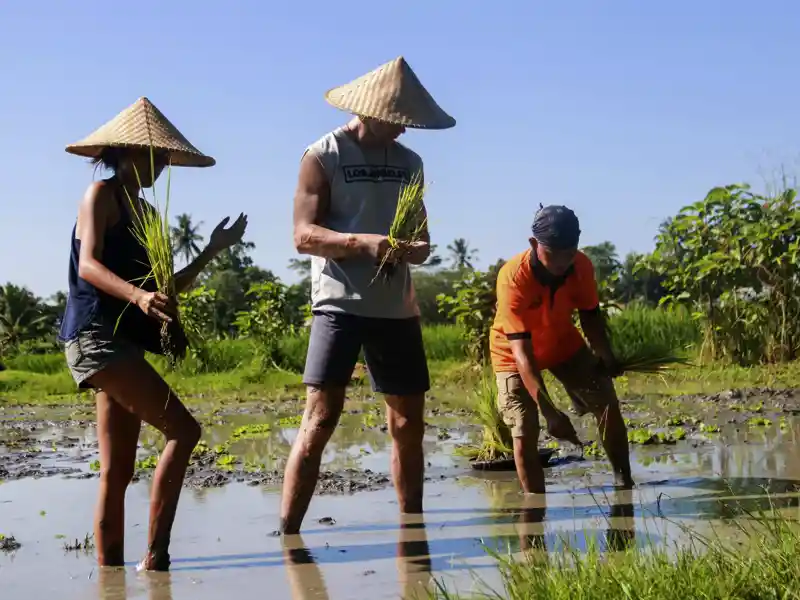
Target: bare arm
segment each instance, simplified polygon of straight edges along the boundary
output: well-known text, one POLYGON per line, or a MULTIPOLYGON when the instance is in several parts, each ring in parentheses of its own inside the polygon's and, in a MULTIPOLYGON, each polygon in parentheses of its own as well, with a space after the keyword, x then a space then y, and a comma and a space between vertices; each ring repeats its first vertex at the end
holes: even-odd
POLYGON ((323 169, 317 157, 308 152, 302 159, 294 203, 294 241, 296 249, 300 253, 335 259, 341 259, 361 255, 367 253, 362 235, 337 232, 319 225, 329 209, 330 199, 330 187, 323 169))
POLYGON ((579 311, 579 317, 582 329, 592 349, 603 362, 607 365, 613 364, 615 360, 608 335, 605 319, 603 314, 599 307, 593 310, 583 310, 579 311))
POLYGON ((98 182, 89 187, 79 207, 76 235, 81 242, 79 262, 79 277, 106 293, 116 298, 136 304, 145 292, 131 283, 127 282, 112 272, 100 261, 103 251, 103 242, 111 207, 114 203, 110 201, 111 189, 105 184, 98 182))
POLYGON ((543 416, 547 417, 549 414, 553 414, 556 410, 547 393, 545 384, 540 371, 535 361, 532 344, 530 337, 520 337, 514 339, 510 339, 509 343, 520 375, 527 390, 538 406, 543 416))
POLYGON ((191 287, 197 277, 220 252, 240 242, 245 232, 248 222, 247 215, 241 213, 231 226, 226 228, 230 218, 226 216, 213 230, 208 244, 192 262, 174 275, 176 293, 182 293, 191 287))
POLYGON ((208 244, 203 250, 192 262, 174 275, 175 292, 179 294, 184 292, 189 289, 200 274, 217 255, 219 253, 208 244))

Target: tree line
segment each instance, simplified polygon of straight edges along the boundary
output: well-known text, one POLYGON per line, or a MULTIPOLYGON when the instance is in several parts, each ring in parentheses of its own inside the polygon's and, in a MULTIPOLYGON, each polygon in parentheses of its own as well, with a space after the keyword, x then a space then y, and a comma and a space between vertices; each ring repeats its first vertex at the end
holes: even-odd
MULTIPOLYGON (((746 184, 712 188, 702 200, 688 205, 660 225, 652 253, 631 252, 621 258, 611 241, 581 248, 594 264, 603 307, 620 309, 634 302, 654 307, 680 305, 690 309, 703 333, 703 352, 714 359, 723 357, 742 364, 792 360, 800 355, 800 207, 794 187, 767 196, 756 194, 746 184)), ((250 336, 269 346, 276 335, 299 329, 308 321, 311 280, 309 258, 292 258, 288 265, 300 278, 295 284, 284 284, 274 273, 255 264, 251 256, 256 244, 244 241, 221 253, 198 279, 196 287, 181 298, 182 319, 207 339, 250 336)), ((495 310, 494 286, 502 258, 482 272, 475 267, 479 253, 465 238, 457 238, 441 250, 434 245, 427 263, 411 268, 423 321, 427 324, 459 323, 467 332, 467 342, 473 344, 478 355, 495 310)), ((8 283, 0 288, 0 356, 23 351, 36 352, 55 350, 55 335, 67 298, 63 291, 45 300, 27 289, 8 283)), ((198 254, 204 239, 190 214, 178 215, 172 232, 175 256, 188 262, 198 254)))

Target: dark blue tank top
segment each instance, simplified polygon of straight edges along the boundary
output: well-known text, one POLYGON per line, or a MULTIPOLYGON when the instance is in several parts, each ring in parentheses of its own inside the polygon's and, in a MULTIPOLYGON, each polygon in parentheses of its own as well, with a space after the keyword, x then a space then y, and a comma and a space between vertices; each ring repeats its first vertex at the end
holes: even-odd
MULTIPOLYGON (((146 350, 157 351, 160 347, 160 326, 158 321, 146 315, 135 305, 107 294, 79 277, 79 268, 81 241, 76 236, 77 221, 72 231, 68 281, 68 298, 58 337, 61 342, 73 341, 79 334, 93 323, 98 322, 116 329, 114 335, 121 336, 146 350)), ((120 216, 119 221, 105 231, 103 251, 100 262, 119 277, 147 291, 156 291, 155 281, 150 277, 151 267, 146 250, 138 241, 134 234, 132 221, 123 203, 121 190, 117 189, 114 194, 120 216)))

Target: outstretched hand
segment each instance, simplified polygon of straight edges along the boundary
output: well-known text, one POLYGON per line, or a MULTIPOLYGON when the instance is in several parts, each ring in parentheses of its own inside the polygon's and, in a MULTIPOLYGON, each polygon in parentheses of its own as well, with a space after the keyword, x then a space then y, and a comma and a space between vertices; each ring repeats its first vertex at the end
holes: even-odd
POLYGON ((225 228, 231 217, 226 217, 215 227, 210 236, 209 245, 214 252, 220 252, 238 243, 242 239, 248 223, 247 216, 242 212, 236 220, 230 227, 225 228))

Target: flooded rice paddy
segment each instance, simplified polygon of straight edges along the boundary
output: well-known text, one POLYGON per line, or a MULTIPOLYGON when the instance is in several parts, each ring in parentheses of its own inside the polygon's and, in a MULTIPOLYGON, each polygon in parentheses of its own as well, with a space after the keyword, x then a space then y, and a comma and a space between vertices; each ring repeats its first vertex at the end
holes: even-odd
MULTIPOLYGON (((338 599, 423 598, 438 579, 454 590, 469 591, 478 577, 490 585, 500 582, 486 548, 508 551, 596 544, 608 552, 627 547, 678 542, 685 538, 684 527, 718 530, 751 510, 772 504, 797 514, 800 494, 800 457, 795 443, 800 431, 800 391, 750 390, 695 397, 643 398, 624 402, 638 487, 630 492, 613 491, 608 463, 593 446, 584 455, 569 446, 560 449, 547 471, 547 499, 520 496, 514 473, 478 473, 456 452, 459 445, 478 439, 480 429, 467 409, 445 398, 430 401, 425 446, 428 461, 425 516, 400 519, 388 472, 390 442, 383 420, 382 402, 350 402, 323 460, 324 473, 300 536, 276 536, 282 469, 298 427, 299 400, 258 403, 233 401, 191 405, 204 425, 204 439, 196 450, 173 533, 171 573, 139 575, 132 567, 145 548, 150 475, 157 459, 159 435, 145 427, 142 432, 136 480, 127 495, 126 557, 132 566, 124 570, 97 570, 88 534, 91 530, 97 482, 97 449, 91 409, 85 405, 45 409, 21 406, 0 407, 0 533, 6 535, 6 550, 0 549, 0 584, 4 598, 34 598, 58 595, 59 600, 102 598, 166 600, 220 598, 235 592, 237 598, 338 599), (20 547, 7 544, 12 535, 20 547)), ((586 440, 596 436, 591 416, 575 420, 586 440)))

